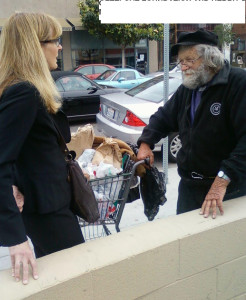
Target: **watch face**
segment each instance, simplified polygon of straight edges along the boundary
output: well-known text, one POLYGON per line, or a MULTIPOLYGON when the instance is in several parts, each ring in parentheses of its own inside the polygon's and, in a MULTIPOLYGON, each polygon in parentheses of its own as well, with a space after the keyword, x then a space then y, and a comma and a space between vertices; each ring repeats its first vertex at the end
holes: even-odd
POLYGON ((224 176, 224 172, 223 171, 219 171, 218 173, 218 177, 223 177, 224 176))

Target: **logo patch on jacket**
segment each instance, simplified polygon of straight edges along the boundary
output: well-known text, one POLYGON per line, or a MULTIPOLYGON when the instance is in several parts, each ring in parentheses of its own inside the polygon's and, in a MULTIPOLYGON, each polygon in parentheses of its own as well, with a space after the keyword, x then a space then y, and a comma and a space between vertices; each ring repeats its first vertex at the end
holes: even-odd
POLYGON ((210 112, 214 115, 215 115, 215 116, 220 114, 221 104, 222 103, 213 103, 210 108, 210 112))

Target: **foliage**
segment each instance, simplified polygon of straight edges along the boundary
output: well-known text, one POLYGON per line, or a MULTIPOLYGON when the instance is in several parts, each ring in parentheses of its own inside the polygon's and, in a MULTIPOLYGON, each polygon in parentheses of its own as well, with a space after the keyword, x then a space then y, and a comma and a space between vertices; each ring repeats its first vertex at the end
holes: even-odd
POLYGON ((222 47, 225 45, 223 44, 229 45, 234 39, 235 35, 232 31, 232 24, 220 24, 215 26, 214 31, 218 36, 219 40, 219 46, 222 47))
POLYGON ((100 39, 107 38, 111 40, 116 44, 124 48, 129 45, 136 43, 142 39, 155 40, 159 40, 163 39, 163 24, 101 24, 99 17, 99 0, 82 0, 78 2, 79 9, 80 7, 81 20, 84 26, 90 34, 95 36, 100 39))

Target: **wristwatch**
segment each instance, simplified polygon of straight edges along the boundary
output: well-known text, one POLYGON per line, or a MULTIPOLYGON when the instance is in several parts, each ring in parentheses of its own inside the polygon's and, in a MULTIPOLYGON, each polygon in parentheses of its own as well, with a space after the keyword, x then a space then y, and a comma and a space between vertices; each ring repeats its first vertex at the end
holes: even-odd
POLYGON ((225 171, 219 171, 217 175, 218 177, 228 181, 230 182, 231 181, 229 177, 223 172, 225 171))

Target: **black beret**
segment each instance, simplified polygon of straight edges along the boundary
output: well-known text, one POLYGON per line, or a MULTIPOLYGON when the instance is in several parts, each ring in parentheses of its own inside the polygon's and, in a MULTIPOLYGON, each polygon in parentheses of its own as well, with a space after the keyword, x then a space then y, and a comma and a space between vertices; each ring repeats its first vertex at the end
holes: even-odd
POLYGON ((215 33, 202 29, 200 29, 194 32, 184 32, 180 33, 177 44, 174 45, 171 49, 171 55, 173 56, 178 54, 178 52, 179 46, 183 46, 188 45, 186 46, 193 45, 202 44, 214 46, 218 46, 218 37, 215 33))

